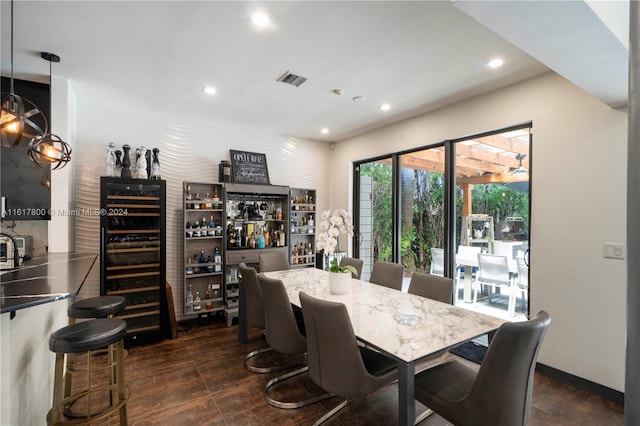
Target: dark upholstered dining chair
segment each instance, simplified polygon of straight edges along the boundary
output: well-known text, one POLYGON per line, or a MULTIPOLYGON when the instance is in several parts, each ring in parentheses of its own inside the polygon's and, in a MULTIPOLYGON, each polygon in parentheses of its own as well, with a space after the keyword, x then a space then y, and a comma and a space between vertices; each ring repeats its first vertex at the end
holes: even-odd
MULTIPOLYGON (((258 280, 262 294, 265 312, 266 334, 267 343, 276 351, 285 354, 305 354, 306 359, 307 345, 306 338, 301 332, 293 312, 292 306, 282 281, 266 277, 263 273, 259 273, 258 280)), ((291 402, 278 401, 269 396, 269 391, 275 384, 299 375, 308 371, 308 367, 304 363, 293 370, 268 381, 264 390, 264 397, 269 404, 276 407, 286 409, 299 408, 334 396, 330 394, 323 394, 303 401, 291 402)))
POLYGON ((414 272, 409 285, 408 292, 409 293, 432 299, 445 303, 452 304, 453 288, 453 280, 450 278, 434 275, 414 272))
POLYGON ((346 399, 315 422, 314 426, 322 424, 347 405, 348 400, 365 396, 397 380, 397 362, 377 352, 358 345, 346 308, 344 304, 320 300, 301 292, 300 297, 307 334, 309 375, 315 384, 326 391, 346 399))
POLYGON ((348 265, 352 266, 356 269, 357 273, 357 275, 352 273, 353 277, 353 278, 360 279, 363 266, 363 260, 358 258, 344 257, 343 257, 340 262, 340 266, 348 265))
POLYGON ((402 290, 402 283, 403 279, 404 267, 400 264, 389 262, 379 261, 374 264, 369 281, 371 283, 381 285, 398 290, 402 290))
MULTIPOLYGON (((248 325, 264 330, 266 326, 264 307, 256 270, 248 266, 244 263, 240 263, 238 268, 242 277, 242 281, 245 291, 245 313, 248 325)), ((251 358, 273 350, 271 347, 267 347, 252 351, 245 356, 244 361, 244 365, 247 370, 258 373, 269 373, 287 368, 289 366, 282 366, 260 367, 253 365, 249 362, 251 358)))
POLYGON ((529 321, 504 323, 498 330, 492 340, 482 364, 477 372, 458 361, 449 362, 418 373, 415 377, 415 399, 429 408, 450 422, 457 425, 470 425, 483 424, 495 426, 510 426, 525 425, 530 417, 535 365, 540 347, 551 320, 549 314, 541 310, 536 317, 529 321))
POLYGON ((264 252, 259 254, 259 272, 268 272, 275 271, 286 270, 290 269, 289 261, 285 252, 281 251, 275 252, 264 252))

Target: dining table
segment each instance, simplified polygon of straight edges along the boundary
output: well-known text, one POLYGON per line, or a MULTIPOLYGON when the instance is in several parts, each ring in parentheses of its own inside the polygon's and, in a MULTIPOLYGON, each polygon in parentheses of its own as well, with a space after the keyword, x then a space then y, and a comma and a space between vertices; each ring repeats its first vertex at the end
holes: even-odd
MULTIPOLYGON (((398 363, 398 389, 399 397, 398 416, 400 425, 413 425, 415 420, 414 379, 416 365, 439 356, 456 345, 495 331, 505 320, 372 283, 352 278, 350 293, 343 295, 333 295, 329 289, 329 271, 313 268, 303 268, 264 273, 267 277, 282 280, 291 303, 296 306, 301 307, 299 296, 301 291, 319 299, 343 303, 347 309, 355 335, 363 344, 389 356, 398 363)), ((238 326, 245 328, 237 332, 246 334, 246 323, 241 321, 238 326)))

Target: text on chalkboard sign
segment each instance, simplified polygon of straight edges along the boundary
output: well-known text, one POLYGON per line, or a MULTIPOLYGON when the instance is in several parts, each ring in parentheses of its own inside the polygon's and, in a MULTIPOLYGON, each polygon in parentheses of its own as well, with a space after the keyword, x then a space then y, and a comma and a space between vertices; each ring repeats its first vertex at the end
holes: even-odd
POLYGON ((231 158, 233 182, 237 183, 254 184, 270 184, 267 164, 266 155, 261 153, 256 153, 241 151, 230 150, 231 158))

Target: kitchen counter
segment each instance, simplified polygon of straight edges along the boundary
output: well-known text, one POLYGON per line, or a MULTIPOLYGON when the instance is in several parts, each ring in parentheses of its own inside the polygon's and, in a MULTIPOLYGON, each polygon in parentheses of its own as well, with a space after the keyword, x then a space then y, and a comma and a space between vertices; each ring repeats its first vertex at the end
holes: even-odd
POLYGON ((18 268, 1 272, 0 279, 0 313, 10 312, 14 315, 15 311, 63 299, 74 297, 80 290, 97 258, 97 254, 85 253, 53 253, 45 256, 35 257, 18 268))

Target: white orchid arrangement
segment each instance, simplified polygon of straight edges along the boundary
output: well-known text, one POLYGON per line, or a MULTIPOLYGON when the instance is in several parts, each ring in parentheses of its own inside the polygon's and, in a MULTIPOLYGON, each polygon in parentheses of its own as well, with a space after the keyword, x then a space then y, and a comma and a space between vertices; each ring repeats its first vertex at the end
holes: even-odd
MULTIPOLYGON (((333 255, 338 247, 338 237, 342 234, 353 235, 353 226, 351 214, 343 209, 337 209, 333 211, 329 210, 323 211, 320 216, 321 221, 318 226, 319 233, 316 244, 317 250, 324 250, 324 254, 333 255)), ((352 266, 348 265, 340 267, 337 262, 337 258, 333 257, 329 269, 332 272, 350 272, 357 273, 352 266)))

